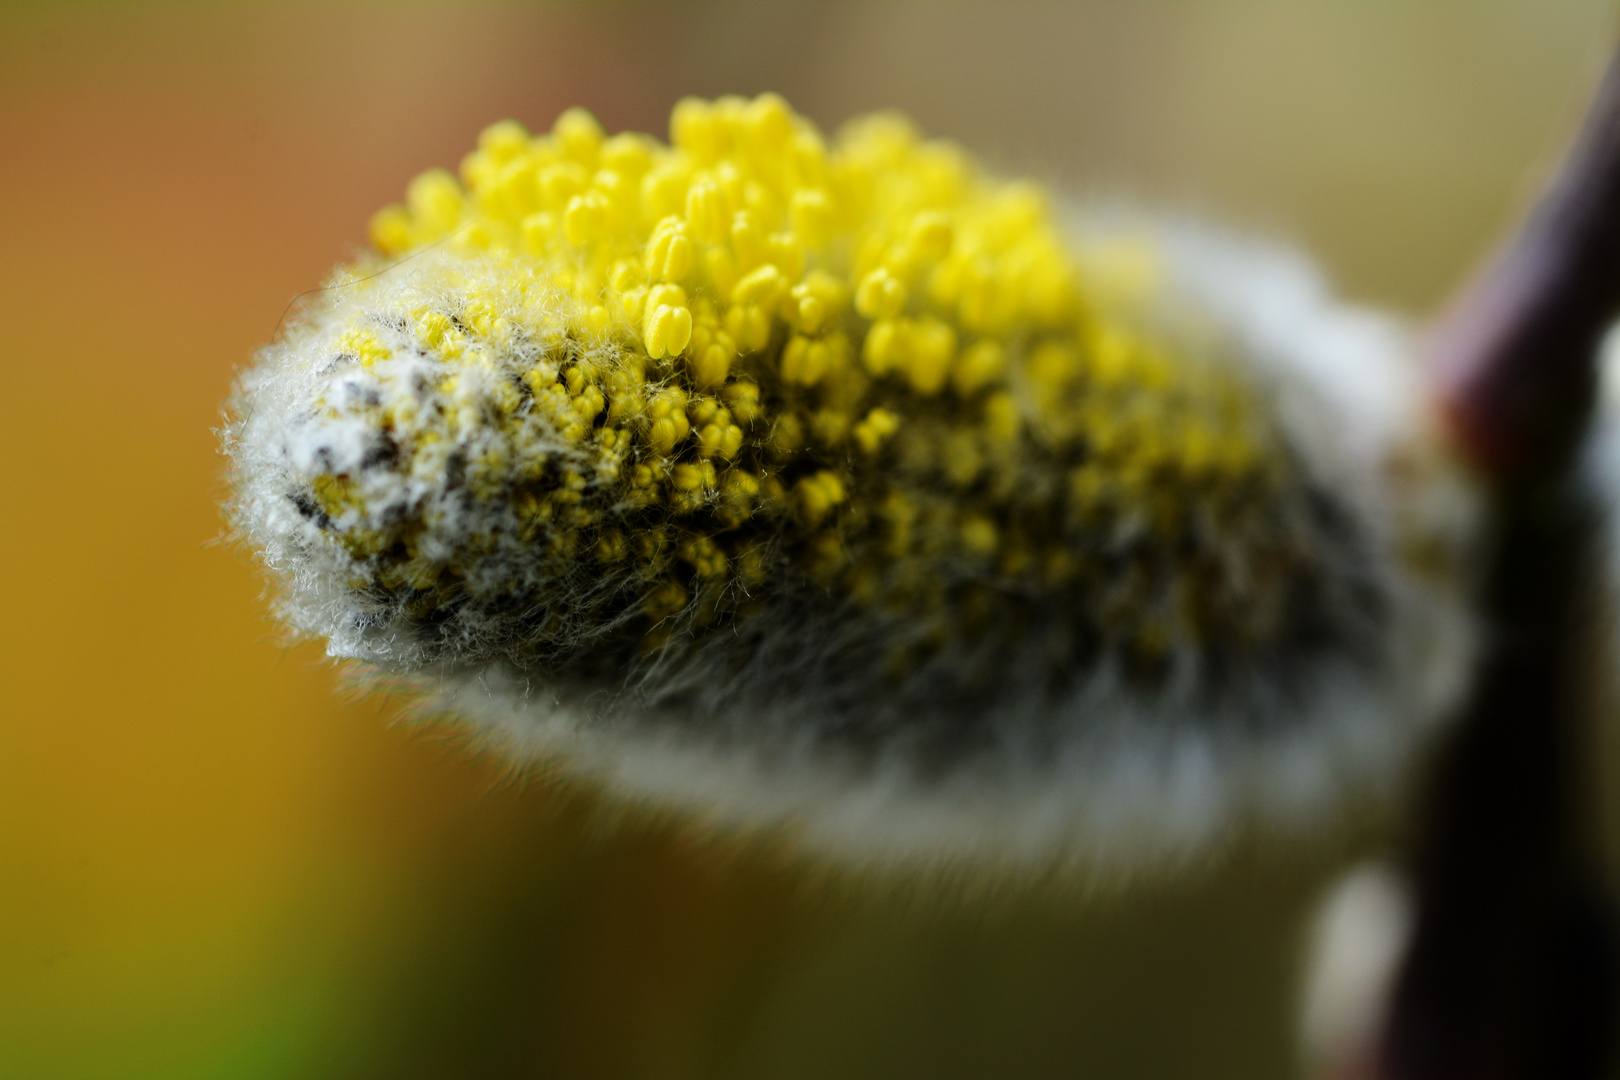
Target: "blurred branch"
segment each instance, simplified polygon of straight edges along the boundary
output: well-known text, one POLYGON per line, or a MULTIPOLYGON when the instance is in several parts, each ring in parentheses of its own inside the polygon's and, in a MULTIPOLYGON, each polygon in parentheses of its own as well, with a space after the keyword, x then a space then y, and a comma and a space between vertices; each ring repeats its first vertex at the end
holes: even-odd
POLYGON ((1613 911, 1582 846, 1579 800, 1585 732, 1583 646, 1591 640, 1597 515, 1574 474, 1573 461, 1593 413, 1599 342, 1620 305, 1620 63, 1609 68, 1581 133, 1556 181, 1497 259, 1438 321, 1427 343, 1439 402, 1459 441, 1492 485, 1495 547, 1483 587, 1489 645, 1454 742, 1440 763, 1417 866, 1420 901, 1417 933, 1395 992, 1382 1049, 1381 1074, 1391 1080, 1442 1078, 1598 1077, 1612 1060, 1618 957, 1613 911))
POLYGON ((1620 304, 1620 59, 1611 60, 1579 136, 1551 189, 1537 203, 1520 231, 1437 322, 1428 339, 1427 351, 1441 406, 1463 446, 1481 466, 1498 479, 1527 479, 1559 472, 1584 431, 1593 400, 1596 346, 1620 304))

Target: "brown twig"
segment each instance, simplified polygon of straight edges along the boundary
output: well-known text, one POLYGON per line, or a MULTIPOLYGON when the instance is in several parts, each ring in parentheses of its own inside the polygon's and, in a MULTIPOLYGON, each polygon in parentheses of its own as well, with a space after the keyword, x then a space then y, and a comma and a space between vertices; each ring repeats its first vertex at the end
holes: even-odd
POLYGON ((1594 406, 1598 343, 1620 306, 1620 64, 1612 63, 1562 172, 1511 242, 1438 322, 1427 343, 1439 404, 1459 442, 1491 484, 1496 545, 1483 587, 1490 642, 1455 740, 1440 764, 1417 866, 1420 906, 1417 933, 1397 985, 1381 1053, 1381 1073, 1389 1080, 1557 1077, 1575 1080, 1602 1075, 1613 1054, 1618 956, 1613 911, 1582 851, 1576 803, 1583 726, 1581 644, 1591 638, 1589 575, 1596 518, 1572 470, 1594 406))
POLYGON ((1504 482, 1559 474, 1585 428, 1593 397, 1596 346, 1620 305, 1620 59, 1612 62, 1594 99, 1582 131, 1550 190, 1541 198, 1518 233, 1437 322, 1428 338, 1427 351, 1441 406, 1464 449, 1493 477, 1504 482))

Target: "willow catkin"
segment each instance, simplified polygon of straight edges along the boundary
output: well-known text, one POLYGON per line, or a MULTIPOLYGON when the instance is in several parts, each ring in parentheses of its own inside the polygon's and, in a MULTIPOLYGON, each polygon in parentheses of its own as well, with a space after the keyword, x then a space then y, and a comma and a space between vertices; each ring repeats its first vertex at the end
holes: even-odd
POLYGON ((1387 320, 1336 305, 1297 259, 1199 229, 1114 213, 1062 221, 1042 188, 993 178, 953 144, 924 140, 893 115, 857 120, 830 142, 776 96, 678 104, 668 146, 634 133, 609 137, 579 109, 538 137, 509 122, 486 130, 456 176, 429 171, 371 223, 376 252, 341 270, 240 379, 225 437, 234 479, 231 518, 272 570, 288 625, 384 672, 418 677, 427 710, 456 717, 512 758, 552 760, 629 798, 688 808, 719 824, 783 827, 832 857, 855 862, 1147 865, 1193 854, 1249 820, 1295 829, 1319 821, 1355 790, 1385 788, 1457 692, 1469 652, 1459 569, 1470 496, 1422 425, 1403 332, 1387 320))

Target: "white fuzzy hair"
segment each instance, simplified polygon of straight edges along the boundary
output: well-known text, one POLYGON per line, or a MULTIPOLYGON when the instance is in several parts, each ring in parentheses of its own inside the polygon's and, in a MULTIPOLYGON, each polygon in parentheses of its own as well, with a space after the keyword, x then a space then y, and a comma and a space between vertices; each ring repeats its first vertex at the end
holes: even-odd
MULTIPOLYGON (((1013 669, 972 744, 939 763, 928 749, 936 726, 909 701, 896 705, 856 748, 828 735, 835 694, 784 696, 780 687, 824 683, 842 645, 906 632, 901 623, 807 610, 786 592, 738 632, 674 640, 628 687, 538 676, 494 652, 480 662, 418 658, 398 636, 373 634, 335 556, 322 557, 314 525, 285 498, 291 458, 317 443, 291 435, 321 374, 295 339, 263 359, 238 390, 245 417, 226 431, 238 490, 234 519, 282 582, 282 611, 297 629, 328 636, 331 655, 362 659, 417 688, 420 715, 453 718, 482 746, 516 764, 541 765, 603 788, 619 803, 669 810, 720 834, 765 832, 836 866, 883 870, 1012 875, 1075 871, 1096 882, 1184 866, 1247 831, 1307 837, 1352 806, 1386 801, 1465 688, 1475 649, 1463 570, 1476 510, 1472 491, 1448 463, 1428 425, 1409 329, 1389 317, 1338 303, 1311 264, 1291 252, 1187 224, 1101 214, 1076 225, 1078 244, 1114 233, 1147 233, 1163 255, 1170 293, 1221 331, 1263 386, 1309 479, 1352 513, 1364 564, 1353 572, 1376 582, 1386 604, 1369 650, 1302 653, 1284 686, 1263 671, 1246 672, 1218 699, 1180 691, 1148 696, 1106 662, 1055 700, 1013 669), (1439 572, 1402 561, 1407 548, 1444 551, 1451 562, 1439 572)), ((360 459, 370 435, 326 430, 318 445, 360 459)))

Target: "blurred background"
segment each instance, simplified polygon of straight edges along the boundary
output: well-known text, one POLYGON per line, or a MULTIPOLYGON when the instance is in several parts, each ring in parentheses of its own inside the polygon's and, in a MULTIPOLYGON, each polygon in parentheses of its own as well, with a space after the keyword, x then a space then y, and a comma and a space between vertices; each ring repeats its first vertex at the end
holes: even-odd
POLYGON ((286 304, 362 244, 367 218, 425 167, 456 164, 485 124, 509 116, 543 129, 568 105, 588 106, 608 128, 662 132, 677 97, 775 89, 827 129, 870 108, 897 107, 999 165, 1082 191, 1169 203, 1306 245, 1348 296, 1422 316, 1481 258, 1556 162, 1615 37, 1616 11, 1604 3, 1513 5, 778 4, 772 5, 7 5, 0 21, 0 613, 0 1076, 21 1078, 1059 1076, 1297 1076, 1300 949, 1311 906, 1350 857, 1378 848, 1376 836, 1230 859, 1192 880, 1115 898, 1062 893, 946 908, 822 887, 811 871, 768 853, 716 850, 664 823, 604 824, 588 796, 514 778, 433 732, 390 726, 391 702, 348 698, 317 645, 280 646, 251 559, 220 540, 215 427, 234 372, 273 334, 286 304))

